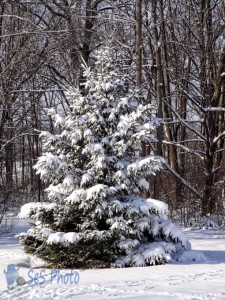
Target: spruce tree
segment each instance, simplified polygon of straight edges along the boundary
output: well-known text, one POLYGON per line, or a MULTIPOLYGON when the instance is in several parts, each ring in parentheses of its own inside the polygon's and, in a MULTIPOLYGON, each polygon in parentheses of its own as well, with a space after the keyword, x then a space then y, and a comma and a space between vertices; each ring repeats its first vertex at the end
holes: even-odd
POLYGON ((143 198, 144 193, 150 188, 147 178, 159 170, 162 164, 162 158, 152 154, 144 157, 140 156, 142 145, 147 144, 152 148, 152 144, 156 142, 154 134, 158 120, 153 117, 153 108, 146 100, 145 93, 135 89, 131 75, 125 71, 123 53, 119 53, 112 46, 106 46, 94 52, 95 65, 91 68, 85 67, 84 73, 86 80, 83 89, 73 88, 66 93, 71 105, 66 116, 61 116, 52 109, 48 112, 54 121, 57 134, 42 131, 41 136, 44 140, 45 153, 38 159, 35 168, 43 181, 47 184, 48 203, 29 203, 22 207, 21 217, 29 217, 36 221, 34 226, 26 233, 20 235, 21 242, 24 247, 25 251, 43 259, 51 266, 58 267, 72 267, 76 268, 145 266, 164 263, 168 261, 178 250, 186 247, 187 241, 185 236, 180 229, 167 218, 167 204, 156 200, 143 198))

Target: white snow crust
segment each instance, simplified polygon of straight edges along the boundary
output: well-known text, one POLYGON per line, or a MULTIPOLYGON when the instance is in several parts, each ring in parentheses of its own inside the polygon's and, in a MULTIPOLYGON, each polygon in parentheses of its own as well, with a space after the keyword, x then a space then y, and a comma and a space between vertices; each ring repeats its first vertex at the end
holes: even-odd
MULTIPOLYGON (((80 277, 79 283, 75 285, 65 284, 55 281, 51 282, 51 269, 46 269, 44 274, 45 282, 42 286, 33 284, 31 285, 26 284, 23 290, 17 294, 13 294, 7 287, 5 276, 3 271, 7 269, 7 265, 12 264, 19 268, 19 275, 28 280, 28 272, 32 266, 34 274, 43 269, 43 263, 35 258, 26 255, 20 247, 18 240, 14 238, 14 235, 28 229, 29 220, 20 220, 17 227, 13 233, 0 237, 0 300, 22 300, 26 299, 33 300, 89 300, 121 299, 130 300, 147 300, 151 299, 156 300, 214 300, 225 299, 225 232, 202 230, 190 230, 186 229, 186 233, 192 244, 194 250, 185 252, 178 261, 172 261, 169 264, 149 267, 106 269, 78 270, 80 277), (38 264, 41 268, 37 269, 38 264)), ((75 239, 73 234, 67 233, 67 241, 75 239)), ((141 257, 135 259, 141 266, 141 257)), ((168 252, 173 249, 167 249, 164 243, 164 251, 168 252)), ((62 270, 63 275, 71 271, 69 270, 62 270)), ((46 228, 43 233, 47 234, 46 228)), ((124 242, 127 246, 129 241, 124 242)))

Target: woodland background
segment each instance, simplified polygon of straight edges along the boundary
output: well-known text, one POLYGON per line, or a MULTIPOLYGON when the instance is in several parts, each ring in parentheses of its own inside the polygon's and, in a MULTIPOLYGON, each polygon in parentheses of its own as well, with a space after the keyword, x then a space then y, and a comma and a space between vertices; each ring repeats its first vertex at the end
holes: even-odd
MULTIPOLYGON (((155 153, 164 157, 165 161, 163 170, 154 177, 150 178, 151 188, 147 196, 162 200, 169 204, 172 217, 184 225, 188 225, 202 217, 213 215, 220 224, 224 216, 224 182, 225 166, 224 162, 225 138, 225 46, 224 42, 225 26, 225 6, 223 0, 81 0, 54 0, 20 1, 0 0, 0 222, 7 211, 29 201, 46 201, 45 188, 32 167, 42 153, 42 145, 39 136, 39 130, 48 130, 54 132, 53 124, 45 109, 53 107, 63 113, 69 105, 65 93, 73 84, 82 86, 83 79, 81 63, 92 65, 91 52, 101 46, 108 37, 113 34, 115 47, 127 53, 127 67, 133 66, 132 78, 137 87, 144 85, 148 91, 148 100, 155 108, 155 115, 165 121, 157 129, 158 142, 154 146, 155 153)), ((144 145, 142 155, 147 155, 151 149, 144 145)))

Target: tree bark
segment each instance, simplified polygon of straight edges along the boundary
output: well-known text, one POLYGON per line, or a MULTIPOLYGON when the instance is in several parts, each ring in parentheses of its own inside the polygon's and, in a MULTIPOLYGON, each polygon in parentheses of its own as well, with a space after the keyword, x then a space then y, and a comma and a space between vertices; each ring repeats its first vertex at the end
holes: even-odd
MULTIPOLYGON (((158 30, 157 27, 157 8, 158 0, 152 0, 151 3, 151 14, 152 22, 151 26, 152 30, 152 42, 154 51, 154 55, 156 66, 156 92, 157 112, 157 117, 161 119, 163 119, 163 80, 162 62, 161 53, 161 48, 158 30)), ((159 125, 157 129, 157 138, 158 140, 156 150, 156 155, 162 156, 162 150, 163 130, 163 126, 159 125)), ((160 176, 156 176, 154 184, 154 197, 158 199, 160 196, 160 176)))
POLYGON ((142 81, 142 0, 137 0, 136 3, 136 41, 135 45, 136 55, 136 85, 138 89, 141 85, 142 81))

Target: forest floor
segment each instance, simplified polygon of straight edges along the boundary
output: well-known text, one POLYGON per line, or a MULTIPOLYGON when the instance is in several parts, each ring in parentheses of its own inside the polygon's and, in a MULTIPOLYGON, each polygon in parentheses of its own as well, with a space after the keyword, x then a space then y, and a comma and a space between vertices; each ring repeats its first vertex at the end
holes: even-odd
POLYGON ((199 254, 204 253, 207 258, 202 262, 191 261, 183 263, 174 262, 164 265, 149 267, 114 269, 105 269, 77 270, 80 276, 75 278, 75 274, 69 275, 72 270, 63 270, 54 277, 53 270, 37 268, 39 261, 26 255, 20 247, 18 240, 14 236, 19 232, 27 231, 28 225, 27 221, 21 220, 17 224, 13 232, 7 235, 0 237, 0 300, 13 299, 39 300, 46 299, 50 300, 65 299, 76 300, 125 299, 160 299, 183 299, 181 300, 190 299, 194 300, 207 299, 225 299, 225 232, 201 230, 196 230, 184 229, 192 245, 192 250, 197 250, 199 254), (12 289, 7 288, 7 282, 5 272, 9 265, 14 265, 18 272, 25 280, 31 282, 21 286, 17 285, 12 289), (79 279, 78 284, 73 283, 79 279))

